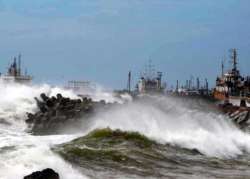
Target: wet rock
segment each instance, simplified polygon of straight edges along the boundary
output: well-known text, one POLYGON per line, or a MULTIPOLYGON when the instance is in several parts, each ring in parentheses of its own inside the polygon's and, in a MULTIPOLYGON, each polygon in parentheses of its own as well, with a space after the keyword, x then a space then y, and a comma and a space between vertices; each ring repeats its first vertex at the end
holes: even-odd
POLYGON ((92 106, 88 103, 89 101, 87 98, 83 103, 83 101, 79 99, 75 100, 68 98, 63 97, 61 94, 57 94, 56 97, 51 97, 45 96, 47 95, 43 93, 40 95, 40 99, 36 98, 34 99, 36 100, 39 111, 38 112, 34 114, 28 113, 26 123, 28 123, 30 128, 33 133, 39 133, 43 131, 53 131, 54 133, 56 126, 60 126, 60 124, 64 123, 73 118, 79 118, 83 116, 78 114, 82 113, 80 114, 86 113, 86 107, 89 108, 92 106))
POLYGON ((50 169, 46 169, 42 171, 38 171, 33 173, 29 175, 24 177, 24 179, 58 179, 60 178, 58 172, 57 174, 54 170, 50 169))
POLYGON ((29 126, 30 129, 33 134, 53 134, 57 133, 58 129, 64 126, 71 125, 73 121, 80 121, 88 118, 93 115, 96 110, 103 108, 107 106, 111 106, 113 104, 109 104, 104 101, 96 102, 92 101, 92 99, 84 97, 81 99, 72 99, 63 97, 62 94, 57 94, 55 98, 54 96, 50 97, 46 96, 43 92, 40 96, 40 99, 35 98, 39 111, 34 114, 27 113, 27 118, 26 122, 29 126))

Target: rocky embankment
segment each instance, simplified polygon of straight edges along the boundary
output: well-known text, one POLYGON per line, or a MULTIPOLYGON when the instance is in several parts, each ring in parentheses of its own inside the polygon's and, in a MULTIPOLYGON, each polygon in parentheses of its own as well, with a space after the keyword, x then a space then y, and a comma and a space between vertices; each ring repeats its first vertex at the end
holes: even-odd
POLYGON ((55 98, 54 96, 50 97, 49 98, 46 94, 42 93, 39 99, 35 98, 39 110, 35 113, 27 113, 27 118, 26 123, 28 124, 30 131, 34 134, 53 134, 60 133, 60 130, 64 128, 65 126, 69 127, 74 125, 78 126, 77 122, 89 119, 97 110, 102 109, 109 107, 114 104, 108 104, 104 101, 95 102, 90 98, 83 97, 78 99, 72 99, 63 97, 61 94, 57 94, 55 98))
POLYGON ((242 100, 240 104, 240 106, 232 105, 234 104, 227 102, 229 101, 225 101, 225 103, 219 105, 219 109, 224 113, 228 115, 231 120, 242 129, 245 130, 250 130, 250 107, 247 107, 246 102, 245 100, 242 100))

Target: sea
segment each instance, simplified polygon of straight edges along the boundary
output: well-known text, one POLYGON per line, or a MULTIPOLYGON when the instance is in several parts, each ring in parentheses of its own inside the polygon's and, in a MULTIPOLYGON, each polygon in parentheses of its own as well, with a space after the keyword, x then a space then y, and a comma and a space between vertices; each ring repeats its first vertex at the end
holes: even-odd
POLYGON ((135 100, 127 94, 120 98, 116 97, 110 92, 98 89, 90 94, 93 99, 97 101, 101 99, 119 104, 101 111, 94 115, 89 120, 81 119, 76 129, 68 129, 66 125, 61 133, 42 135, 33 135, 29 130, 25 122, 27 118, 27 112, 34 113, 38 110, 34 97, 39 97, 40 93, 45 93, 49 96, 54 96, 58 93, 74 99, 79 98, 74 92, 46 84, 29 86, 14 84, 0 84, 0 179, 21 179, 35 171, 51 168, 59 173, 61 179, 82 179, 91 178, 95 179, 164 178, 178 178, 182 179, 195 178, 233 178, 250 178, 250 135, 247 131, 243 131, 233 124, 227 116, 218 112, 208 102, 198 99, 177 99, 165 96, 152 95, 142 96, 135 100))

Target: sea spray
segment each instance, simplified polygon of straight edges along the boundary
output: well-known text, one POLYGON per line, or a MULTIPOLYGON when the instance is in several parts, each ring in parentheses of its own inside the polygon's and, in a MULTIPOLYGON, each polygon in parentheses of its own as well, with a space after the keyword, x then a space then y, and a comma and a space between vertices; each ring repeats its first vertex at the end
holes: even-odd
POLYGON ((75 98, 79 97, 70 90, 65 90, 59 87, 52 87, 46 84, 42 85, 35 85, 29 86, 18 84, 7 84, 1 83, 0 86, 0 138, 0 179, 19 179, 35 171, 38 171, 50 167, 57 171, 60 175, 62 179, 68 179, 72 178, 77 179, 82 179, 86 178, 85 176, 76 170, 69 164, 52 152, 50 148, 55 144, 62 142, 67 142, 79 136, 75 135, 45 136, 42 137, 38 136, 32 136, 24 131, 26 127, 25 121, 27 112, 33 112, 37 110, 37 106, 34 97, 39 97, 41 93, 45 93, 50 96, 53 96, 60 93, 66 97, 75 98))
POLYGON ((74 140, 65 144, 56 145, 53 150, 61 155, 66 160, 71 162, 75 165, 79 166, 82 168, 90 168, 94 171, 94 175, 89 171, 89 175, 94 178, 141 178, 141 176, 155 177, 156 178, 166 177, 166 172, 160 173, 156 166, 159 166, 159 162, 163 161, 168 165, 174 166, 177 162, 169 156, 164 155, 170 153, 174 153, 175 149, 161 145, 136 132, 129 132, 117 130, 112 130, 107 128, 105 129, 98 129, 91 132, 87 135, 74 140), (136 177, 132 177, 131 175, 136 175, 136 177), (110 172, 105 172, 107 170, 110 172))
POLYGON ((249 166, 249 156, 245 154, 236 158, 216 158, 203 155, 197 150, 191 150, 168 144, 161 144, 154 140, 148 138, 138 132, 133 132, 117 130, 113 130, 109 128, 102 129, 97 129, 82 137, 80 137, 70 142, 54 146, 53 150, 62 156, 66 160, 77 166, 85 171, 87 175, 93 178, 177 178, 246 178, 250 174, 247 170, 249 166))
POLYGON ((98 128, 102 128, 109 127, 113 129, 120 129, 124 131, 137 131, 161 143, 166 143, 190 149, 196 149, 205 155, 215 157, 225 158, 235 157, 238 155, 242 155, 244 151, 250 152, 250 135, 243 132, 231 123, 227 117, 207 110, 201 110, 191 107, 196 105, 194 104, 185 105, 179 101, 166 97, 150 96, 148 100, 139 100, 122 106, 116 107, 109 111, 100 114, 94 118, 91 130, 98 128))
POLYGON ((82 88, 76 89, 75 93, 90 97, 93 101, 97 101, 106 100, 104 101, 108 103, 112 103, 116 102, 121 104, 128 101, 132 101, 132 98, 130 94, 126 93, 119 94, 119 95, 114 93, 113 90, 113 89, 106 88, 99 84, 95 83, 85 88, 84 87, 82 88))
POLYGON ((62 93, 65 97, 69 97, 73 99, 80 98, 70 90, 65 90, 61 88, 57 87, 52 87, 46 84, 40 85, 34 85, 30 86, 19 84, 10 84, 0 83, 0 119, 4 120, 8 123, 15 123, 15 125, 20 124, 19 128, 22 130, 27 127, 24 123, 26 117, 26 113, 29 112, 33 112, 37 110, 37 106, 36 102, 34 98, 39 97, 41 93, 45 93, 50 96, 54 96, 58 93, 62 93))
POLYGON ((82 179, 86 178, 80 173, 72 168, 72 166, 64 161, 50 150, 50 146, 55 144, 55 141, 59 142, 66 142, 73 139, 76 136, 55 136, 45 137, 31 136, 26 134, 15 132, 13 131, 4 136, 0 136, 1 141, 0 144, 0 179, 19 179, 26 175, 31 173, 35 171, 41 170, 47 168, 52 168, 57 171, 60 175, 62 179, 68 179, 73 178, 78 179, 82 179))

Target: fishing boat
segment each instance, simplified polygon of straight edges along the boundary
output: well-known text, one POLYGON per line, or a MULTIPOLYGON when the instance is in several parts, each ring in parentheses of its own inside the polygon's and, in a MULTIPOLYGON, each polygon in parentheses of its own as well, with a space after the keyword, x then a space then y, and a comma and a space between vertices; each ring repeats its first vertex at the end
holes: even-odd
POLYGON ((216 86, 213 91, 213 97, 216 99, 221 101, 230 100, 230 102, 236 104, 240 104, 240 100, 245 100, 250 107, 250 78, 249 76, 245 77, 242 76, 237 66, 238 62, 237 51, 236 49, 232 49, 231 52, 232 53, 231 58, 232 68, 226 72, 224 74, 224 64, 222 61, 222 73, 220 77, 217 77, 216 84, 216 86))
POLYGON ((136 86, 136 92, 140 94, 149 93, 164 93, 165 89, 166 89, 166 85, 164 84, 162 84, 162 78, 163 74, 164 73, 160 72, 155 73, 155 69, 154 71, 152 64, 151 66, 151 61, 150 61, 148 66, 144 73, 141 76, 139 81, 136 86))
POLYGON ((13 61, 9 67, 6 74, 5 75, 1 75, 0 73, 0 80, 5 83, 13 83, 30 84, 32 81, 32 77, 26 73, 28 72, 22 73, 21 62, 21 55, 19 55, 18 57, 18 61, 16 57, 14 57, 13 61))

